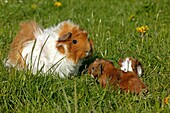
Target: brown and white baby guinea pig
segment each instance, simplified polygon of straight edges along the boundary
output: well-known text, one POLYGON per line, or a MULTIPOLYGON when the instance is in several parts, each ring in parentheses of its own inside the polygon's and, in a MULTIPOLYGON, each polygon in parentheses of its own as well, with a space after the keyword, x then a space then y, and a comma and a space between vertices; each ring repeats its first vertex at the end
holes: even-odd
POLYGON ((89 66, 88 71, 88 73, 94 78, 98 78, 98 80, 100 84, 102 87, 106 87, 106 84, 114 86, 117 90, 118 86, 122 91, 128 92, 128 91, 132 93, 135 92, 137 94, 139 94, 143 89, 147 89, 144 83, 140 80, 135 72, 125 72, 121 70, 116 68, 111 61, 103 59, 98 59, 98 58, 89 66))
POLYGON ((119 62, 120 69, 125 72, 136 72, 139 78, 143 73, 143 68, 141 62, 137 59, 130 57, 128 57, 124 59, 119 59, 118 64, 119 62))

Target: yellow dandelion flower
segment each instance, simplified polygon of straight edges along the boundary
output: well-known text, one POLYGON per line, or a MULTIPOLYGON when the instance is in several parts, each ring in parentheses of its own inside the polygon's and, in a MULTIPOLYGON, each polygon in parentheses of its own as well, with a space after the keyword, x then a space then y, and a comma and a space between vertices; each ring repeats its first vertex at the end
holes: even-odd
POLYGON ((168 96, 164 99, 164 102, 165 104, 169 104, 168 99, 169 101, 170 96, 170 95, 168 96))
POLYGON ((55 1, 54 6, 59 7, 62 5, 61 2, 56 2, 55 1))
POLYGON ((37 10, 37 5, 36 4, 32 4, 31 7, 31 8, 35 10, 36 8, 37 10))
POLYGON ((136 29, 138 33, 139 32, 142 33, 143 31, 141 27, 137 27, 136 29))
POLYGON ((148 26, 140 26, 142 27, 138 27, 136 28, 137 32, 144 33, 148 31, 149 30, 148 26))

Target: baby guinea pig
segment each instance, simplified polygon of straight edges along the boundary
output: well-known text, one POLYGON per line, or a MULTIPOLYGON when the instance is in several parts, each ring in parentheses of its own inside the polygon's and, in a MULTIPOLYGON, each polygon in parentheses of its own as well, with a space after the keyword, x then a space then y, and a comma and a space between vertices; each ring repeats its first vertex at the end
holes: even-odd
POLYGON ((112 61, 97 58, 93 63, 89 65, 88 72, 88 74, 90 74, 92 78, 97 78, 99 82, 102 87, 106 87, 106 83, 110 80, 112 82, 117 81, 117 77, 115 76, 113 76, 116 70, 115 69, 113 62, 110 62, 112 61))
POLYGON ((101 86, 105 88, 107 83, 108 83, 109 87, 111 85, 115 87, 115 89, 118 89, 118 86, 122 91, 129 92, 139 94, 143 89, 147 89, 143 82, 140 80, 135 72, 125 72, 120 69, 116 68, 111 61, 103 59, 98 59, 98 58, 89 66, 88 71, 88 73, 94 78, 98 78, 98 80, 101 86))
POLYGON ((119 61, 118 62, 120 67, 122 71, 126 72, 130 71, 128 72, 136 72, 139 78, 143 73, 143 68, 141 62, 137 59, 135 59, 131 57, 128 57, 124 59, 119 59, 119 61))

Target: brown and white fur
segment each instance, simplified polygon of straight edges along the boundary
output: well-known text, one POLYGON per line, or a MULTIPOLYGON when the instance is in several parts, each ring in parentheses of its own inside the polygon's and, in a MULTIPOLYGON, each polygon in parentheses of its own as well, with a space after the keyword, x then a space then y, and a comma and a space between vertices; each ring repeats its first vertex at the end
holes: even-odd
POLYGON ((45 73, 50 71, 59 74, 60 77, 71 76, 69 75, 77 74, 80 66, 83 60, 91 55, 92 55, 92 47, 93 45, 92 40, 88 39, 88 33, 80 28, 79 26, 70 21, 65 21, 60 23, 56 26, 45 29, 42 29, 36 22, 32 21, 30 22, 26 22, 21 24, 20 26, 20 30, 14 39, 11 45, 7 60, 4 65, 9 66, 16 67, 19 69, 23 69, 27 68, 30 69, 34 74, 38 71, 45 73))
POLYGON ((138 94, 144 89, 147 89, 143 82, 140 80, 135 72, 125 72, 119 69, 115 68, 115 67, 112 62, 108 61, 109 60, 99 59, 98 58, 91 64, 90 65, 88 69, 88 72, 93 78, 97 78, 98 79, 100 84, 102 87, 106 87, 106 84, 112 85, 117 89, 118 87, 122 90, 126 92, 129 92, 127 91, 138 94))
POLYGON ((138 77, 142 77, 141 76, 143 73, 143 68, 141 62, 138 62, 140 61, 131 57, 128 57, 124 59, 119 59, 119 65, 122 71, 127 72, 136 72, 138 76, 138 77))

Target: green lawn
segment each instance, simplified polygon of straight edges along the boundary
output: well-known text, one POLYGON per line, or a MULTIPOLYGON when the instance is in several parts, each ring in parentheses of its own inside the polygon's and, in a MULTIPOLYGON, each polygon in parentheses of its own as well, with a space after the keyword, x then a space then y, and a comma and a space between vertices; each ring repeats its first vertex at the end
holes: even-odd
MULTIPOLYGON (((71 113, 102 113, 100 112, 109 113, 159 113, 161 112, 166 113, 170 112, 170 99, 168 104, 164 104, 164 98, 170 94, 170 5, 170 0, 60 0, 62 5, 59 7, 54 6, 55 0, 0 0, 0 79, 0 113, 10 112, 25 113, 62 113, 66 112, 71 113), (52 75, 47 76, 41 75, 33 75, 29 72, 19 71, 15 69, 8 69, 3 66, 3 61, 7 56, 11 41, 15 36, 19 28, 19 23, 23 21, 35 20, 42 26, 45 28, 55 25, 60 22, 69 19, 73 21, 89 32, 89 37, 94 40, 94 56, 90 59, 95 59, 96 57, 108 59, 112 60, 117 68, 119 58, 132 57, 139 59, 142 63, 145 71, 143 76, 141 78, 148 87, 149 91, 148 95, 139 95, 139 96, 120 92, 120 90, 114 91, 107 88, 105 89, 101 88, 100 85, 87 74, 80 74, 70 79, 60 79, 52 75), (149 27, 149 29, 142 40, 141 35, 135 28, 145 25, 149 27)), ((89 63, 93 60, 85 61, 85 64, 89 63)))

